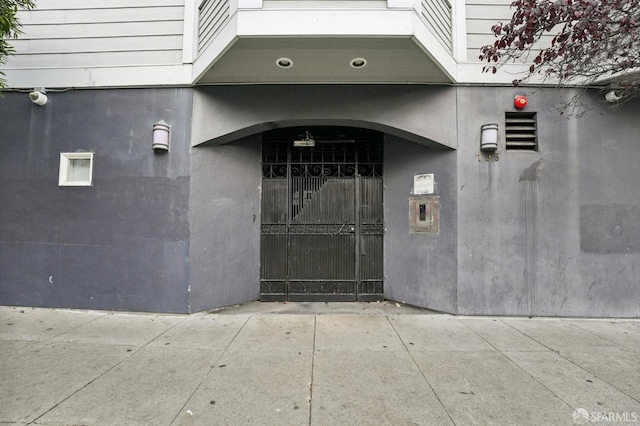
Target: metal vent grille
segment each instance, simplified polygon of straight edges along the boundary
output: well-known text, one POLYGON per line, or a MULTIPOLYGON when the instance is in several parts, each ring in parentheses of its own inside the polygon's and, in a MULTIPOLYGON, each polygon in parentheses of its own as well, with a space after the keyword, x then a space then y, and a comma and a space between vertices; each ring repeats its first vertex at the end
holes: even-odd
POLYGON ((537 134, 536 113, 508 112, 505 115, 505 128, 506 150, 513 150, 537 151, 538 147, 537 138, 537 134))

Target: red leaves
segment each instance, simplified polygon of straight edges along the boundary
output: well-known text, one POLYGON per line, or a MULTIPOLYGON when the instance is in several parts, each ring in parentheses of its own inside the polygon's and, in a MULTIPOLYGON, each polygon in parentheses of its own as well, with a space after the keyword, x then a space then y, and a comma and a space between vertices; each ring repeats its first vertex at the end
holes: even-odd
MULTIPOLYGON (((491 45, 483 47, 480 60, 496 63, 496 67, 506 62, 527 60, 529 54, 545 35, 552 35, 549 45, 543 46, 533 60, 529 70, 530 74, 541 72, 546 76, 555 76, 563 80, 581 77, 594 80, 599 75, 624 71, 640 65, 640 51, 638 44, 640 37, 640 0, 514 0, 511 4, 514 10, 511 22, 495 24, 491 29, 498 39, 491 45)), ((495 72, 495 67, 486 70, 495 72)))
POLYGON ((490 72, 494 74, 497 72, 497 67, 495 66, 487 66, 483 67, 483 72, 490 72))

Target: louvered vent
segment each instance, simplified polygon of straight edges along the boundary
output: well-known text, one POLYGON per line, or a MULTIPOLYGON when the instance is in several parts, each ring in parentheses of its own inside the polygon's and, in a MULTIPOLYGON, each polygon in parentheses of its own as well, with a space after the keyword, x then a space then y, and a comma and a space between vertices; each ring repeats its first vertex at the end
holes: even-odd
POLYGON ((538 147, 537 140, 537 136, 536 113, 508 112, 505 115, 505 128, 506 150, 514 150, 537 151, 538 147))

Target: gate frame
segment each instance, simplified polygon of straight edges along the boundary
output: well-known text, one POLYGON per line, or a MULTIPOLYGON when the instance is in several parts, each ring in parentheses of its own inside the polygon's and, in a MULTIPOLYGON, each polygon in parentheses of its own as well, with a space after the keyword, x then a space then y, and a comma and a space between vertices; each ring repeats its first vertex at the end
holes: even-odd
MULTIPOLYGON (((262 134, 263 194, 261 198, 262 212, 261 216, 260 271, 260 301, 384 301, 384 271, 382 266, 379 272, 379 277, 375 274, 375 278, 366 281, 367 285, 363 287, 362 262, 361 258, 363 248, 362 211, 364 207, 362 197, 362 177, 357 167, 361 164, 372 168, 372 176, 380 179, 379 197, 376 201, 379 211, 379 223, 374 223, 372 234, 380 233, 379 249, 380 265, 383 266, 384 246, 384 204, 382 192, 384 187, 382 171, 383 165, 383 135, 379 132, 375 132, 376 138, 371 137, 377 143, 378 157, 372 162, 359 162, 357 144, 353 149, 354 156, 352 162, 336 163, 346 168, 353 167, 353 175, 341 177, 353 179, 354 191, 352 199, 354 214, 354 233, 353 256, 353 280, 345 280, 346 286, 353 285, 353 292, 337 293, 291 293, 291 284, 295 282, 322 282, 341 283, 341 279, 298 279, 291 276, 291 244, 293 215, 292 200, 293 195, 292 180, 296 178, 292 173, 292 164, 293 140, 286 144, 287 149, 286 162, 286 176, 279 177, 286 180, 286 213, 285 222, 286 256, 286 276, 280 279, 266 278, 265 267, 263 263, 267 261, 265 251, 265 235, 269 235, 265 228, 273 225, 273 229, 281 228, 276 224, 264 223, 264 188, 266 159, 265 144, 268 139, 262 134), (275 285, 282 291, 272 291, 275 285), (374 292, 362 292, 366 289, 374 289, 374 292), (376 177, 376 166, 379 172, 376 177)), ((353 131, 374 133, 368 129, 348 128, 353 131)), ((339 126, 323 126, 324 129, 344 129, 339 126)), ((310 160, 304 161, 299 164, 308 165, 315 163, 310 160)), ((325 182, 337 177, 327 176, 325 182)), ((281 162, 275 161, 270 167, 281 162)))

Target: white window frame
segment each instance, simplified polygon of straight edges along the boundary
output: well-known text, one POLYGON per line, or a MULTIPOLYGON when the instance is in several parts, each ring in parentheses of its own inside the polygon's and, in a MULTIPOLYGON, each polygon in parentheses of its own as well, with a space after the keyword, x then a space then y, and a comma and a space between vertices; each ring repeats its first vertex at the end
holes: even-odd
POLYGON ((94 152, 74 152, 72 153, 60 153, 59 183, 59 186, 92 186, 93 160, 94 152), (76 181, 68 180, 68 173, 73 161, 78 159, 85 160, 89 159, 89 173, 88 180, 76 181))

